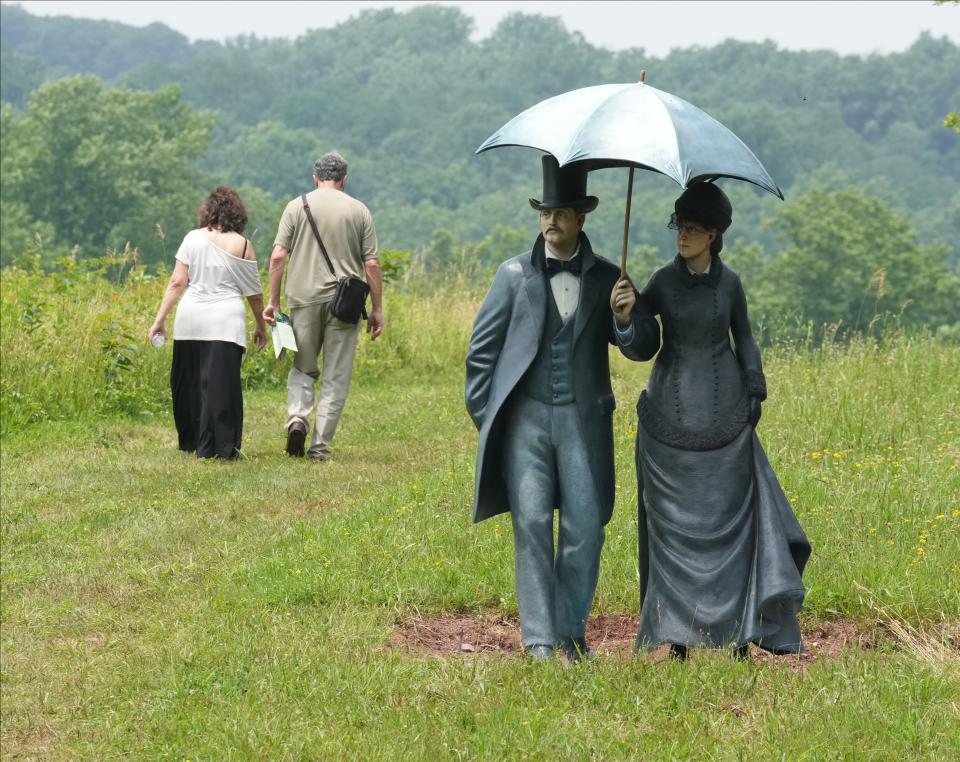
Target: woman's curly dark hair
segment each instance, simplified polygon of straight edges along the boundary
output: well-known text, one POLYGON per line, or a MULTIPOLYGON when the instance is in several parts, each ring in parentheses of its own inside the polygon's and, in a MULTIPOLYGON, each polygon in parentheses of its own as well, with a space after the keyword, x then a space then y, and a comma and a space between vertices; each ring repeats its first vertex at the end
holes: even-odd
POLYGON ((200 227, 220 229, 224 232, 233 232, 242 233, 248 221, 247 211, 237 192, 229 186, 218 186, 200 206, 197 213, 200 227))

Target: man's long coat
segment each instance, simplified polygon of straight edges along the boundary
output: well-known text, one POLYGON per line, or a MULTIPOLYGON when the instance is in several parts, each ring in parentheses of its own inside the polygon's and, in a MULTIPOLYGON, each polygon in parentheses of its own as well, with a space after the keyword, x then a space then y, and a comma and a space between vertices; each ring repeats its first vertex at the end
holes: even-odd
MULTIPOLYGON (((502 438, 505 404, 536 356, 543 337, 549 298, 553 298, 544 271, 544 239, 540 235, 531 250, 502 263, 476 317, 466 360, 465 404, 479 432, 473 521, 477 522, 509 510, 502 468, 502 438)), ((612 514, 615 487, 612 414, 616 405, 610 382, 608 345, 617 343, 624 355, 635 360, 648 360, 659 347, 659 325, 637 305, 632 314, 633 334, 629 344, 619 345, 609 300, 620 269, 610 261, 595 255, 585 234, 580 234, 582 265, 579 304, 574 318, 573 381, 575 399, 605 524, 612 514)))

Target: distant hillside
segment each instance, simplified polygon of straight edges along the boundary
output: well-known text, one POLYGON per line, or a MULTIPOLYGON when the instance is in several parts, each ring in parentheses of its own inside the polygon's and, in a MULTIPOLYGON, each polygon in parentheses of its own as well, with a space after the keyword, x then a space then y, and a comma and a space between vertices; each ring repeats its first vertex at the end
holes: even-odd
POLYGON ((33 16, 19 6, 4 3, 0 8, 0 27, 5 48, 9 48, 19 56, 26 56, 42 62, 50 77, 78 73, 93 73, 108 81, 112 81, 143 64, 162 63, 172 60, 188 63, 201 46, 193 45, 181 34, 160 23, 155 23, 143 28, 107 21, 83 19, 65 16, 41 17, 33 16))
MULTIPOLYGON (((534 152, 511 148, 474 157, 474 148, 511 116, 546 97, 589 84, 634 80, 643 67, 650 83, 695 103, 725 123, 752 147, 788 195, 814 185, 861 185, 909 215, 924 241, 943 240, 960 257, 960 139, 942 126, 945 114, 960 105, 960 48, 947 40, 922 35, 906 53, 857 57, 822 51, 786 52, 771 44, 727 42, 710 48, 691 47, 658 59, 644 53, 642 31, 635 50, 614 52, 594 47, 554 18, 516 14, 505 19, 488 39, 472 42, 470 18, 456 8, 436 6, 367 11, 333 28, 308 31, 294 41, 241 38, 225 43, 194 43, 159 23, 140 29, 110 22, 34 17, 17 6, 3 4, 2 11, 2 99, 21 109, 40 82, 75 73, 90 72, 111 83, 147 90, 178 82, 188 104, 218 113, 213 141, 197 166, 216 178, 263 189, 279 202, 306 187, 313 157, 332 147, 342 151, 351 163, 350 190, 373 208, 383 240, 393 248, 424 248, 440 228, 462 241, 480 240, 498 223, 528 231, 536 229, 525 199, 539 192, 539 160, 534 152)), ((664 217, 679 188, 665 178, 642 172, 637 186, 634 242, 670 250, 664 217)), ((602 204, 589 223, 600 249, 615 252, 622 220, 624 172, 610 169, 591 178, 591 188, 602 204)), ((780 203, 735 186, 736 236, 758 241, 770 252, 777 244, 761 224, 780 203)), ((944 7, 944 16, 960 17, 960 9, 944 7)))

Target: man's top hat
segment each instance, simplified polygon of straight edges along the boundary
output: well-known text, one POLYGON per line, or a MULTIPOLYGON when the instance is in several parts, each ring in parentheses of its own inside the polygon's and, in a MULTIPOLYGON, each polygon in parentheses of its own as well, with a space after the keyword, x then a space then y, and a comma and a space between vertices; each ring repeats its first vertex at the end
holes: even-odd
POLYGON ((542 157, 543 187, 543 199, 539 200, 532 198, 528 199, 531 207, 537 210, 561 208, 574 208, 587 213, 594 210, 599 202, 597 197, 586 195, 587 185, 587 168, 582 164, 575 163, 560 167, 555 157, 549 153, 542 157))

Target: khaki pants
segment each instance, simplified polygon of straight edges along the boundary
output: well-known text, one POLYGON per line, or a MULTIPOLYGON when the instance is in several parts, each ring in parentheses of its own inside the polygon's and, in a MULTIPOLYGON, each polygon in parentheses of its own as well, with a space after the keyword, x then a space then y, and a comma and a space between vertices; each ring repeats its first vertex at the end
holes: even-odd
POLYGON ((319 399, 316 406, 316 419, 308 455, 316 457, 330 455, 330 446, 348 394, 361 324, 348 324, 334 317, 329 312, 329 302, 290 308, 290 318, 298 348, 287 382, 288 400, 288 416, 286 428, 296 419, 300 419, 309 427, 309 419, 313 409, 316 380, 321 376, 317 361, 322 351, 322 376, 319 399))

